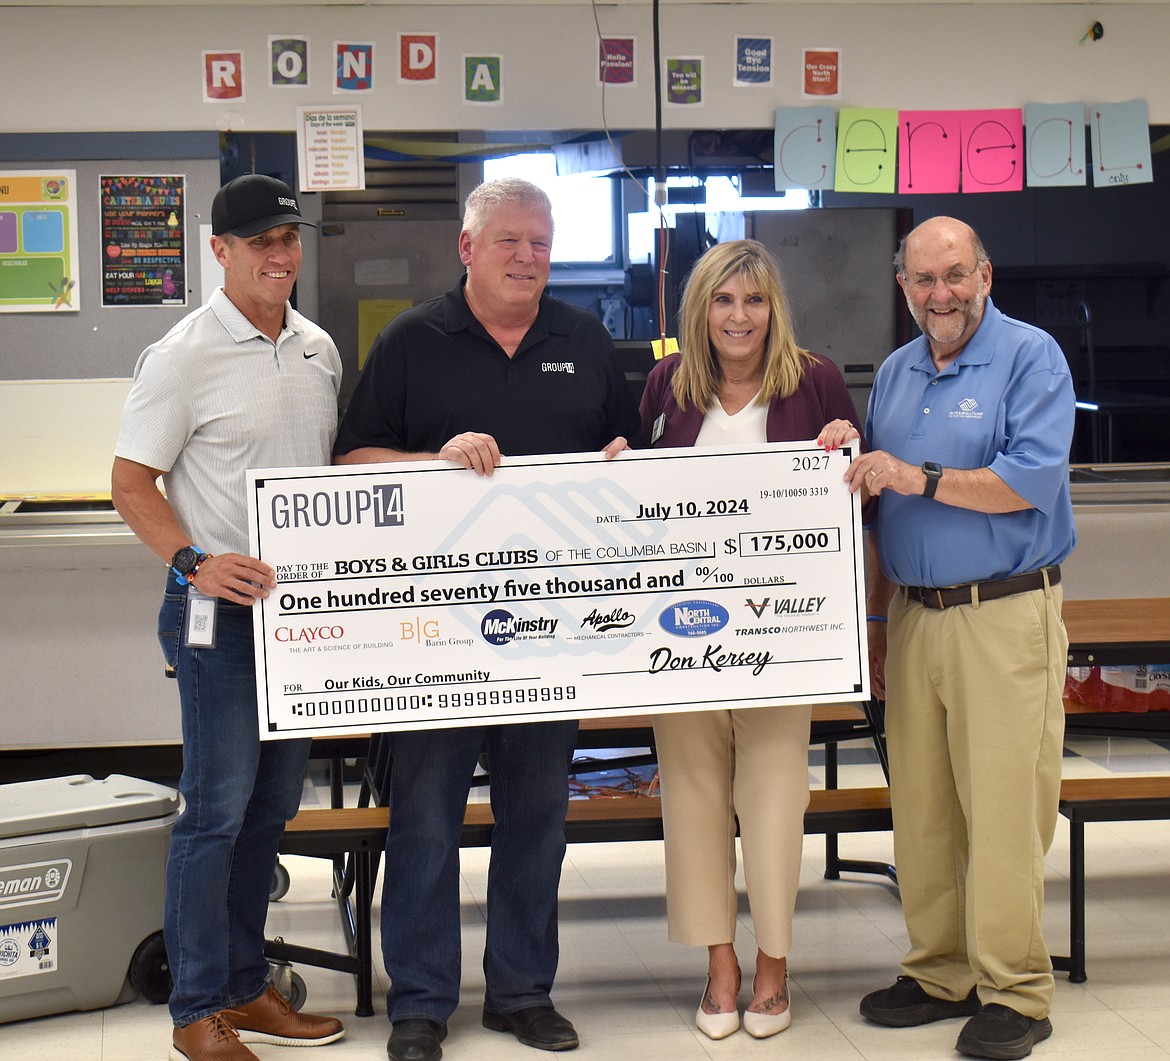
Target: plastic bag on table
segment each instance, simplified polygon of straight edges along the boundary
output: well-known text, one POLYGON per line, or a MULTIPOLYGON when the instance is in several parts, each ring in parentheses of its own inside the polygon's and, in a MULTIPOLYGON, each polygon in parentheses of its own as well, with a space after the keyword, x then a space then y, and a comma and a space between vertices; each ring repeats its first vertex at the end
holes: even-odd
POLYGON ((1146 713, 1152 711, 1170 711, 1170 665, 1145 664, 1113 667, 1069 668, 1065 686, 1065 697, 1104 712, 1146 713))

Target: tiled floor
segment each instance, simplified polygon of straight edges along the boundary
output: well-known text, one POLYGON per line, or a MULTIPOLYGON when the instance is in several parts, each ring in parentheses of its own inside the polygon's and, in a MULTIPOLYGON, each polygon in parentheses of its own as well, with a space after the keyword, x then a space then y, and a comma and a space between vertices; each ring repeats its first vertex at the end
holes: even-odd
MULTIPOLYGON (((897 1031, 869 1025, 858 1016, 857 1001, 867 991, 893 981, 906 940, 896 893, 878 878, 823 879, 823 840, 807 839, 791 963, 794 1020, 790 1030, 769 1041, 754 1041, 742 1033, 713 1043, 694 1030, 692 1016, 703 985, 704 955, 665 939, 661 844, 573 845, 565 862, 560 905, 562 954, 554 1001, 579 1029, 583 1046, 572 1055, 584 1061, 689 1061, 778 1058, 838 1061, 953 1058, 959 1021, 897 1031)), ((1036 1058, 1141 1061, 1170 1056, 1170 822, 1098 824, 1087 826, 1088 982, 1076 986, 1058 973, 1052 1038, 1034 1051, 1036 1058)), ((98 1012, 78 1013, 0 1025, 0 1058, 61 1061, 156 1061, 166 1057, 170 1025, 164 1008, 140 1001, 98 1012)), ((463 856, 464 1001, 452 1020, 443 1055, 450 1061, 499 1061, 543 1057, 479 1024, 486 852, 474 848, 463 856)), ((292 889, 270 912, 270 933, 304 945, 338 949, 342 944, 324 861, 288 857, 292 889)), ((313 1057, 367 1061, 384 1059, 388 1029, 383 998, 375 997, 376 1016, 355 1018, 352 980, 347 975, 302 965, 296 969, 308 985, 307 1009, 340 1015, 347 1021, 347 1038, 313 1057)), ((1070 739, 1065 776, 1168 771, 1170 751, 1152 741, 1070 739)), ((1063 817, 1048 862, 1047 938, 1055 953, 1067 951, 1068 831, 1063 817)), ((844 754, 841 785, 880 783, 880 770, 859 745, 844 754)), ((843 855, 889 860, 893 852, 888 834, 842 837, 843 855)), ((738 948, 748 981, 754 952, 750 921, 744 907, 738 948)), ((255 1051, 263 1059, 290 1058, 288 1049, 260 1046, 255 1051)), ((322 798, 319 789, 308 787, 306 801, 322 798)), ((377 995, 386 988, 379 961, 377 995)))

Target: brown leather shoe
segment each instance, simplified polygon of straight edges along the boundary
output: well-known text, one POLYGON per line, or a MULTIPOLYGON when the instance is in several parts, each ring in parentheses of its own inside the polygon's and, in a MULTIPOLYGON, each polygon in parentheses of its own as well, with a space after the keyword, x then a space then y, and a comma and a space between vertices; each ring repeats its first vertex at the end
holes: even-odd
POLYGON ((345 1033, 341 1022, 335 1018, 296 1012, 273 987, 269 986, 265 994, 243 1007, 221 1011, 221 1017, 237 1031, 241 1042, 303 1047, 324 1045, 340 1039, 345 1033))
POLYGON ((182 1027, 174 1027, 170 1055, 171 1061, 258 1061, 257 1056, 242 1043, 235 1029, 223 1019, 223 1014, 217 1013, 182 1027))

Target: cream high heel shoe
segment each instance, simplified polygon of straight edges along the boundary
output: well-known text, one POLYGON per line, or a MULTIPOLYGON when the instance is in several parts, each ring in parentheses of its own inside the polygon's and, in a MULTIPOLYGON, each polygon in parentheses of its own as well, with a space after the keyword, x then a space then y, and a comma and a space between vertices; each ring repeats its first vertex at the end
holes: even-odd
POLYGON ((720 1040, 729 1036, 739 1030, 740 1025, 740 1016, 737 1008, 729 1012, 711 1013, 706 1012, 703 1005, 707 998, 710 986, 709 976, 695 1017, 696 1026, 709 1038, 713 1040, 720 1040))
POLYGON ((791 1023, 791 1001, 788 983, 788 976, 786 972, 784 984, 784 997, 789 1003, 784 1010, 776 1014, 758 1012, 750 1010, 745 1011, 743 1015, 743 1026, 745 1031, 754 1038, 759 1039, 767 1038, 777 1034, 788 1028, 791 1023))

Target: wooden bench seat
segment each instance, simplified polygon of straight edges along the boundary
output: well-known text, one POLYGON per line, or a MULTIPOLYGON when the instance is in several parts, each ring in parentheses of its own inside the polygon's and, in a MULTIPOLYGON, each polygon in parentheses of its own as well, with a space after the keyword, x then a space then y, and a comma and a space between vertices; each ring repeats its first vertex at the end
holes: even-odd
MULTIPOLYGON (((338 955, 292 947, 282 942, 267 945, 269 957, 304 961, 354 974, 357 988, 357 1016, 372 1014, 372 936, 371 909, 374 883, 389 821, 389 808, 378 806, 349 808, 303 808, 287 825, 280 849, 283 853, 327 857, 349 854, 349 869, 335 868, 335 895, 341 908, 348 954, 338 955), (352 903, 350 896, 347 874, 352 878, 352 903)), ((662 839, 661 800, 657 797, 634 795, 608 799, 571 799, 565 827, 568 842, 595 842, 662 839)), ((810 793, 810 804, 805 817, 805 833, 831 833, 890 830, 892 826, 888 787, 817 790, 810 793)), ((461 841, 463 846, 488 846, 493 820, 488 803, 469 803, 461 841)), ((881 867, 893 879, 893 867, 881 867)))
POLYGON ((1088 822, 1170 819, 1170 775, 1083 778, 1067 778, 1062 781, 1059 810, 1070 822, 1070 949, 1068 959, 1053 958, 1055 968, 1069 971, 1070 982, 1086 981, 1085 898, 1085 858, 1084 825, 1088 822))
MULTIPOLYGON (((372 806, 349 808, 303 808, 287 825, 281 848, 282 852, 318 856, 383 849, 390 808, 372 806)), ((566 837, 569 842, 603 842, 639 839, 662 839, 660 798, 631 795, 617 798, 571 799, 566 820, 566 837)), ((805 818, 805 834, 889 830, 892 826, 888 787, 812 790, 805 818)), ((488 846, 493 819, 489 803, 468 803, 461 846, 488 846)))

